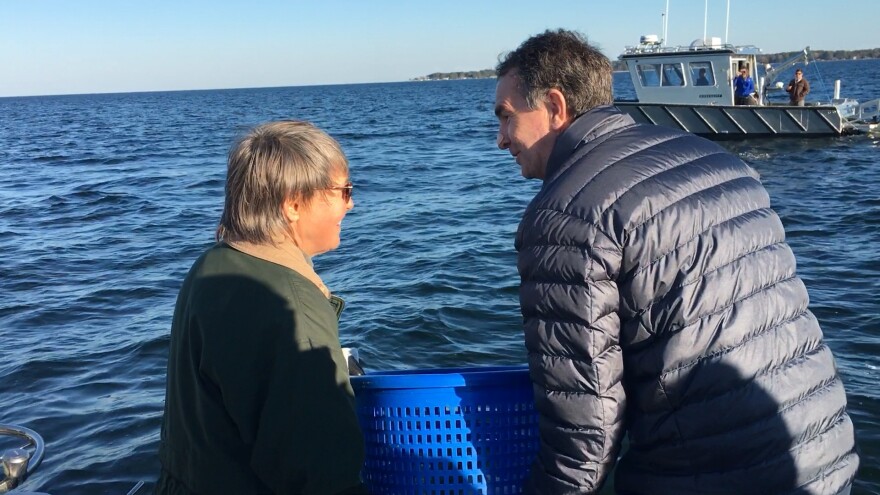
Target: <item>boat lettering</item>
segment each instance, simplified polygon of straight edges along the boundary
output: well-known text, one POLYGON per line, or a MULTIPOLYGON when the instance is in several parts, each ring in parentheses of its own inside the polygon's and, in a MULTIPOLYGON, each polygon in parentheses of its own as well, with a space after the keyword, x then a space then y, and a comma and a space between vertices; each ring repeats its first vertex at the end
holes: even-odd
POLYGON ((702 94, 698 96, 701 98, 720 98, 724 95, 720 94, 702 94))

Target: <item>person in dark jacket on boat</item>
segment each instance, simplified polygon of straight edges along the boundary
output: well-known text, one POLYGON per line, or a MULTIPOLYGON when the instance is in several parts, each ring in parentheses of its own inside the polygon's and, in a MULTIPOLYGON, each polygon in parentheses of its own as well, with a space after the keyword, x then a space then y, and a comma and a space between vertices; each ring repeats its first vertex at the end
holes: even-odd
POLYGON ((354 407, 354 398, 339 340, 337 321, 343 301, 330 293, 312 267, 311 257, 338 247, 342 219, 353 206, 347 161, 336 140, 306 122, 285 121, 261 125, 242 138, 229 154, 224 207, 217 234, 218 243, 201 255, 190 270, 179 293, 172 322, 165 407, 159 453, 162 468, 156 492, 160 494, 306 494, 365 493, 359 477, 366 450, 354 407))
POLYGON ((695 85, 700 86, 706 86, 711 85, 707 77, 707 70, 704 68, 700 68, 698 73, 698 77, 695 82, 695 85))
POLYGON ((786 88, 786 92, 788 92, 790 97, 790 105, 805 106, 805 96, 809 93, 810 89, 808 81, 803 78, 803 74, 801 69, 797 69, 795 72, 795 76, 789 83, 786 88))
POLYGON ((598 493, 616 464, 614 482, 617 493, 662 495, 715 494, 847 494, 859 464, 843 385, 817 320, 808 309, 808 297, 780 221, 756 172, 739 158, 709 140, 661 126, 640 125, 612 106, 612 74, 610 61, 576 32, 557 30, 534 36, 503 58, 497 66, 495 113, 499 121, 498 146, 513 155, 524 177, 543 180, 542 187, 524 211, 516 236, 524 334, 539 420, 540 446, 526 491, 539 494, 598 493), (621 452, 625 434, 630 446, 621 452))
POLYGON ((747 68, 742 67, 739 74, 734 80, 734 93, 735 105, 757 105, 758 101, 754 98, 755 88, 754 81, 750 76, 747 68))

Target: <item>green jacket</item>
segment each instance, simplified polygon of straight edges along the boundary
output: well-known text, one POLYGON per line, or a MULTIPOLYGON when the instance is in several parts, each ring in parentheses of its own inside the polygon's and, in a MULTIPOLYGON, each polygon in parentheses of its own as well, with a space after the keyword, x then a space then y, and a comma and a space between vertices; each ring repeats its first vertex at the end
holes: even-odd
POLYGON ((332 494, 360 486, 359 474, 364 460, 364 442, 354 409, 354 398, 338 337, 337 314, 330 302, 312 282, 291 269, 242 253, 221 242, 208 250, 194 263, 179 293, 172 324, 165 407, 159 454, 163 470, 156 493, 241 494, 332 494))

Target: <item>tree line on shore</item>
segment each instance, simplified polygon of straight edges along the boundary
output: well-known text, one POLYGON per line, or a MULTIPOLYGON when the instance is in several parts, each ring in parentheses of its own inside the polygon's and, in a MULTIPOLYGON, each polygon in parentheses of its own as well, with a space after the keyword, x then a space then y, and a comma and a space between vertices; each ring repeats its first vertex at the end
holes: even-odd
MULTIPOLYGON (((856 59, 880 59, 880 48, 847 50, 809 50, 810 59, 816 61, 851 60, 856 59)), ((417 81, 426 80, 478 79, 489 78, 495 78, 496 74, 494 68, 474 71, 438 72, 412 79, 417 81)), ((758 62, 763 64, 768 63, 779 63, 789 59, 801 52, 791 51, 772 54, 758 55, 758 62)), ((617 71, 626 70, 625 62, 614 60, 612 64, 613 70, 617 71)))
POLYGON ((492 78, 496 76, 495 69, 485 69, 484 70, 472 71, 450 72, 439 72, 420 77, 415 78, 412 80, 436 80, 459 79, 473 79, 492 78))
MULTIPOLYGON (((862 59, 876 59, 880 58, 880 48, 875 48, 871 49, 851 50, 809 50, 808 54, 811 60, 824 61, 862 59)), ((758 56, 759 63, 780 63, 798 54, 801 51, 792 51, 758 56)))

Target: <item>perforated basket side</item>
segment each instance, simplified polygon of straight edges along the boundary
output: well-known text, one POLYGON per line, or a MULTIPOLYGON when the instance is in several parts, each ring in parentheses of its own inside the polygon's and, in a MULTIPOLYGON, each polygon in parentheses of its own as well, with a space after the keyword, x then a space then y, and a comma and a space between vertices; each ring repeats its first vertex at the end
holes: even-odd
POLYGON ((502 386, 493 386, 492 380, 470 380, 467 371, 449 380, 454 383, 477 382, 479 386, 435 386, 426 389, 410 388, 396 388, 384 389, 374 386, 366 393, 363 387, 357 389, 358 411, 366 441, 367 457, 363 473, 364 481, 373 493, 444 495, 451 494, 515 494, 520 492, 538 448, 537 420, 530 383, 526 371, 520 368, 513 371, 524 375, 515 381, 506 376, 502 386))

